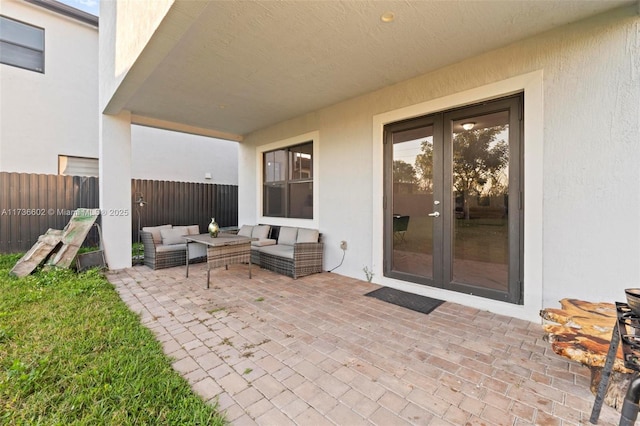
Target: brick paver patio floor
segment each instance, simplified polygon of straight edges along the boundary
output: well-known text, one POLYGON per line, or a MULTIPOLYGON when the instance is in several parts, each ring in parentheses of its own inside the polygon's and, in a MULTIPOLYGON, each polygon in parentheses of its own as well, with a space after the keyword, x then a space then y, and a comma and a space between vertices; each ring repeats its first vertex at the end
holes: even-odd
MULTIPOLYGON (((144 266, 109 272, 108 277, 132 311, 140 314, 142 323, 154 332, 167 354, 174 359, 173 366, 206 401, 217 402, 233 425, 458 425, 587 425, 594 398, 589 389, 589 370, 554 354, 544 339, 541 325, 446 302, 427 315, 362 296, 380 286, 332 273, 316 274, 295 280, 253 266, 253 279, 248 278, 246 264, 213 270, 211 288, 206 290, 206 264, 191 265, 188 280, 182 267, 154 271, 144 266)), ((616 425, 620 415, 611 407, 603 406, 599 425, 616 425)))

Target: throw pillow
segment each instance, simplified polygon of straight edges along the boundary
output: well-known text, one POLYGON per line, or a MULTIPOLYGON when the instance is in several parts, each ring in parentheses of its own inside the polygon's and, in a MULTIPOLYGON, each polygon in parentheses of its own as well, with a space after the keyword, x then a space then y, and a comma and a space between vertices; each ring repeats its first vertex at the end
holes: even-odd
POLYGON ((253 226, 246 225, 242 225, 241 229, 238 231, 237 235, 239 236, 250 237, 252 236, 253 226))
POLYGON ((173 228, 171 229, 178 230, 183 233, 180 235, 188 235, 188 226, 173 226, 173 228))
POLYGON ((297 235, 298 229, 294 227, 281 227, 278 239, 278 244, 281 244, 293 246, 296 242, 297 235))
POLYGON ((178 229, 173 228, 173 229, 161 229, 162 243, 164 245, 181 244, 187 242, 184 238, 185 233, 184 230, 178 229))
POLYGON ((300 243, 312 243, 310 242, 316 243, 318 242, 319 232, 318 230, 301 228, 298 231, 297 238, 297 242, 300 243))
POLYGON ((260 239, 264 239, 268 238, 270 227, 269 225, 258 225, 253 227, 253 231, 252 232, 251 237, 260 239))
POLYGON ((172 225, 168 224, 170 225, 166 225, 151 227, 144 227, 143 226, 142 231, 151 233, 155 244, 162 244, 162 240, 161 231, 163 229, 171 229, 172 225))
POLYGON ((187 226, 187 231, 188 235, 198 235, 200 234, 199 225, 190 225, 192 226, 187 226))

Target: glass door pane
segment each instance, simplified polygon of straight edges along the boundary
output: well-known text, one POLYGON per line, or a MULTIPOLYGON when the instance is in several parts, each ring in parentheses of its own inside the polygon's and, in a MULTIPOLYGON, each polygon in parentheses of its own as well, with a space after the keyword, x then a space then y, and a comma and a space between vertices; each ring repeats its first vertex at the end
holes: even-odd
POLYGON ((429 125, 411 129, 395 131, 392 135, 392 183, 392 225, 393 233, 391 262, 393 271, 429 279, 433 279, 434 218, 429 216, 434 199, 434 151, 433 126, 429 125))
POLYGON ((384 244, 384 270, 385 276, 482 297, 514 303, 522 303, 523 289, 522 269, 524 212, 523 208, 522 131, 523 121, 522 94, 502 98, 385 125, 384 134, 385 233, 384 244))
POLYGON ((452 263, 452 282, 464 284, 470 284, 476 287, 503 292, 509 291, 509 216, 508 211, 509 189, 509 110, 470 117, 452 122, 452 185, 451 204, 453 220, 452 263))

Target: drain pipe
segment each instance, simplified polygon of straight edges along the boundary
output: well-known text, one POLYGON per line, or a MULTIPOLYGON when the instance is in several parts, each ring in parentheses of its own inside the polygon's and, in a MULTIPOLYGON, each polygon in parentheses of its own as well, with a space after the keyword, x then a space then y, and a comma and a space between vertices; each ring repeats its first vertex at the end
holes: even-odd
POLYGON ((629 385, 623 404, 621 411, 621 415, 619 423, 619 426, 633 426, 638 415, 640 398, 640 376, 636 373, 635 373, 629 385))

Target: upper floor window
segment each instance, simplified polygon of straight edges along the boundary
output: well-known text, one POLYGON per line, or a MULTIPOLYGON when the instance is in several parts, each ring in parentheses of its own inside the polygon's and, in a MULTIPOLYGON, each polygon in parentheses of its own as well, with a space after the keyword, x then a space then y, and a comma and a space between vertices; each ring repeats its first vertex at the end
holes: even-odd
POLYGON ((42 73, 44 73, 44 29, 35 27, 0 15, 0 63, 18 67, 42 73))
POLYGON ((82 176, 99 176, 99 162, 97 158, 76 157, 74 156, 59 155, 58 157, 59 175, 82 176))
POLYGON ((263 216, 311 219, 313 218, 313 141, 302 144, 263 153, 263 216))

